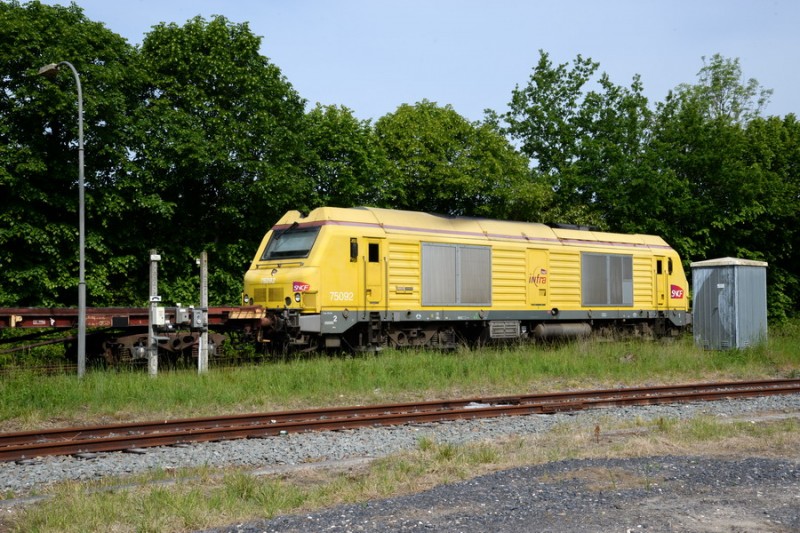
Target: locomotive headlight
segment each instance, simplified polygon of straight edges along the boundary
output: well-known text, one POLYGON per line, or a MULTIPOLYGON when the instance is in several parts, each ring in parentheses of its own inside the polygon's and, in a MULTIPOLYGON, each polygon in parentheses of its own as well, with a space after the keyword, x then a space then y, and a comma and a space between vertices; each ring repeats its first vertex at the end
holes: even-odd
POLYGON ((290 297, 287 296, 285 299, 285 303, 287 307, 290 306, 291 306, 292 301, 290 297))
POLYGON ((299 293, 295 293, 294 296, 295 302, 300 303, 301 299, 301 293, 297 292, 299 293))
POLYGON ((243 296, 243 304, 248 305, 251 303, 251 299, 250 299, 249 295, 245 294, 243 296))

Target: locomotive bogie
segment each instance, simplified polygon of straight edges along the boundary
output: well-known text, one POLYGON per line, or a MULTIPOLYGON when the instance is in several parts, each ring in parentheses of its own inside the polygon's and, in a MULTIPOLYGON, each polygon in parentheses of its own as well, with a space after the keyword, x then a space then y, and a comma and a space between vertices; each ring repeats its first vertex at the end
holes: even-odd
MULTIPOLYGON (((148 337, 146 333, 139 333, 109 337, 102 342, 102 355, 105 363, 113 366, 123 364, 141 362, 146 361, 148 353, 147 348, 148 337)), ((159 356, 164 359, 176 361, 181 359, 189 360, 198 358, 198 340, 199 334, 195 332, 172 332, 162 334, 157 341, 159 356)), ((209 357, 215 357, 218 352, 218 348, 224 344, 226 338, 223 334, 211 332, 209 336, 208 349, 209 357)))
POLYGON ((576 229, 553 228, 539 224, 441 216, 375 208, 318 208, 305 217, 295 211, 289 212, 267 233, 245 278, 245 303, 264 307, 268 328, 262 337, 274 346, 379 349, 384 345, 453 347, 465 342, 488 340, 580 338, 597 328, 623 330, 634 328, 670 333, 689 325, 687 283, 678 254, 657 236, 608 233, 576 229))

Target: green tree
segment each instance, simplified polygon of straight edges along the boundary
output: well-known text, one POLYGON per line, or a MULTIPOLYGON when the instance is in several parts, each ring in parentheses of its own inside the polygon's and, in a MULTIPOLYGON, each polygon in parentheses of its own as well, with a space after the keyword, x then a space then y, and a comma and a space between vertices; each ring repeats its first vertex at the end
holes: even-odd
POLYGON ((192 301, 196 296, 194 258, 205 247, 214 266, 209 288, 213 303, 235 303, 240 295, 242 275, 265 231, 286 209, 302 207, 301 192, 309 189, 302 178, 302 147, 304 102, 273 63, 259 53, 261 39, 253 34, 246 24, 234 24, 219 15, 208 22, 198 16, 180 27, 175 24, 159 24, 143 40, 139 64, 149 78, 142 92, 143 104, 136 114, 136 139, 131 151, 139 174, 128 184, 132 197, 147 200, 137 221, 149 238, 146 247, 160 249, 164 256, 165 297, 169 300, 192 301))
POLYGON ((760 215, 738 227, 735 237, 735 250, 728 254, 768 261, 768 300, 772 318, 781 318, 798 313, 800 298, 800 271, 797 267, 800 262, 800 124, 793 113, 785 117, 752 118, 746 125, 745 138, 744 163, 748 170, 751 178, 749 189, 753 190, 753 203, 761 206, 760 215))
POLYGON ((79 7, 48 6, 38 3, 0 2, 0 69, 3 73, 0 94, 0 272, 0 305, 74 305, 77 301, 78 255, 78 147, 77 92, 72 72, 61 73, 54 81, 36 75, 38 68, 48 63, 70 61, 80 73, 83 91, 85 135, 86 235, 87 292, 89 305, 103 305, 113 301, 115 291, 125 289, 114 281, 125 278, 130 266, 130 257, 116 253, 114 238, 106 226, 115 217, 124 217, 126 207, 119 202, 113 187, 126 159, 125 132, 131 103, 129 90, 136 73, 128 69, 134 51, 123 39, 100 24, 87 19, 79 7))
POLYGON ((652 155, 669 175, 674 189, 682 192, 672 200, 672 227, 665 227, 665 237, 688 259, 694 260, 730 256, 768 261, 768 300, 771 318, 780 318, 796 312, 800 281, 797 269, 797 214, 800 210, 798 180, 798 126, 795 116, 764 118, 760 116, 771 92, 762 88, 754 79, 744 80, 737 60, 729 60, 716 55, 699 71, 697 85, 680 85, 657 110, 658 118, 651 146, 652 155))
POLYGON ((642 232, 653 213, 654 207, 652 201, 660 181, 650 159, 646 157, 652 123, 652 116, 639 77, 635 76, 630 88, 613 84, 605 73, 598 80, 599 91, 590 91, 586 94, 576 120, 580 133, 574 176, 573 194, 567 194, 561 200, 571 203, 575 201, 591 206, 592 220, 599 220, 601 225, 619 231, 642 232))
POLYGON ((644 154, 652 121, 652 115, 639 78, 635 77, 630 88, 614 85, 605 73, 595 79, 599 64, 579 55, 571 64, 553 64, 547 53, 540 51, 539 60, 526 85, 514 89, 508 111, 499 117, 505 122, 505 132, 518 143, 522 152, 529 158, 539 180, 548 182, 555 193, 548 217, 557 218, 562 222, 585 223, 622 230, 637 227, 637 213, 649 212, 641 209, 639 195, 633 192, 648 186, 647 179, 657 177, 644 154), (589 90, 589 84, 594 81, 599 90, 589 90))
POLYGON ((579 55, 574 61, 572 69, 568 69, 568 64, 553 65, 548 54, 540 50, 539 60, 524 88, 517 87, 513 90, 508 112, 501 116, 507 122, 506 133, 519 144, 521 152, 530 158, 540 173, 547 175, 564 175, 578 157, 580 131, 577 123, 580 110, 579 104, 583 98, 584 87, 596 72, 600 64, 579 55))
POLYGON ((356 205, 375 205, 380 202, 380 183, 386 168, 386 159, 369 122, 358 120, 347 107, 323 106, 319 104, 306 115, 304 151, 306 183, 310 190, 302 196, 309 209, 318 206, 350 207, 356 205))
POLYGON ((712 121, 719 121, 744 125, 751 120, 760 116, 774 91, 761 87, 755 78, 744 79, 739 59, 730 59, 715 53, 708 61, 703 57, 704 65, 698 73, 698 83, 693 85, 687 84, 680 85, 677 90, 682 99, 696 103, 704 117, 712 121))
MULTIPOLYGON (((456 215, 505 217, 519 207, 516 202, 528 173, 525 159, 519 155, 491 123, 470 123, 449 106, 441 107, 432 102, 424 100, 414 105, 403 104, 394 112, 381 117, 375 124, 375 133, 388 158, 388 166, 381 192, 383 205, 399 208, 456 215)), ((529 194, 525 198, 535 197, 529 194)))
POLYGON ((696 260, 726 254, 735 254, 744 228, 748 228, 764 214, 768 201, 766 191, 770 190, 764 174, 748 162, 749 141, 742 120, 755 118, 751 111, 759 110, 761 105, 750 100, 758 94, 765 95, 767 91, 759 91, 753 79, 742 87, 737 63, 717 57, 699 72, 697 85, 680 85, 657 110, 658 117, 651 148, 664 169, 681 190, 680 205, 672 204, 673 228, 667 230, 674 238, 673 244, 686 256, 696 260))

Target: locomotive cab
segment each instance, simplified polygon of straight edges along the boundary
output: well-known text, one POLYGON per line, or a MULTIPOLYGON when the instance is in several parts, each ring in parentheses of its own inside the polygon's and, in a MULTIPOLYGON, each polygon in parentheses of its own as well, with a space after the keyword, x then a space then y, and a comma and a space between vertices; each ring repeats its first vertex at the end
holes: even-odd
POLYGON ((342 333, 356 323, 356 311, 382 304, 385 297, 383 270, 380 265, 385 263, 381 248, 381 239, 370 235, 370 229, 348 227, 335 220, 336 209, 320 208, 305 218, 297 211, 288 212, 265 236, 245 278, 243 304, 263 307, 267 328, 262 328, 261 335, 263 341, 274 346, 281 344, 300 349, 315 349, 322 343, 329 347, 340 347, 342 333))

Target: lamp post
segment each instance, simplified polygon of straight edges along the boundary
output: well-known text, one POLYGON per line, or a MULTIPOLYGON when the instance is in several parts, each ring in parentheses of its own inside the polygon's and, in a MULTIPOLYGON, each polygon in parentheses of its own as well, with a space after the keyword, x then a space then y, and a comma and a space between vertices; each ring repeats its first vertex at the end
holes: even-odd
POLYGON ((82 378, 85 373, 86 359, 86 295, 85 272, 85 233, 84 206, 85 202, 84 185, 84 155, 83 132, 83 106, 82 91, 79 74, 75 67, 68 60, 57 63, 51 63, 40 68, 37 74, 53 78, 58 72, 61 65, 67 66, 73 73, 77 87, 78 109, 78 158, 79 172, 78 176, 79 196, 79 252, 78 317, 78 377, 82 378))

